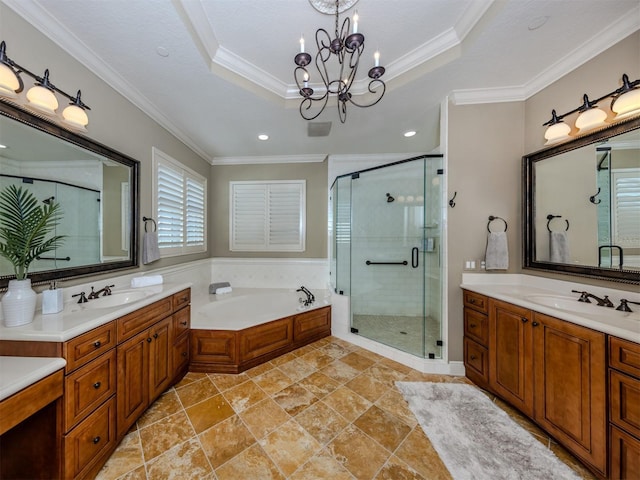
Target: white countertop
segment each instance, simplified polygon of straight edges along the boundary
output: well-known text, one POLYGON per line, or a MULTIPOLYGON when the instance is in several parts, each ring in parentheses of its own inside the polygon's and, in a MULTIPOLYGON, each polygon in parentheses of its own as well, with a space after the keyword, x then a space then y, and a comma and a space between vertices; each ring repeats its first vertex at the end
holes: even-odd
POLYGON ((102 308, 98 308, 102 299, 109 301, 110 297, 102 297, 84 304, 78 304, 74 302, 65 304, 64 310, 56 314, 43 315, 37 311, 33 323, 16 327, 10 327, 0 326, 0 340, 35 341, 61 342, 66 341, 102 325, 187 288, 191 287, 191 283, 166 283, 159 285, 135 289, 114 289, 113 294, 135 291, 144 292, 145 298, 123 305, 102 308))
POLYGON ((63 358, 31 357, 22 357, 0 356, 0 401, 35 383, 60 369, 65 368, 66 362, 63 358))
MULTIPOLYGON (((640 301, 640 292, 631 292, 556 280, 543 277, 517 274, 463 274, 463 282, 461 288, 484 295, 567 321, 638 343, 640 343, 640 305, 629 305, 634 312, 624 312, 615 310, 615 308, 599 307, 595 303, 587 304, 576 302, 580 295, 571 290, 586 291, 600 297, 608 295, 616 307, 621 298, 633 301, 640 301), (563 308, 555 308, 539 303, 535 300, 536 296, 550 298, 571 299, 575 299, 575 311, 563 308)), ((564 302, 570 306, 570 302, 564 302)))

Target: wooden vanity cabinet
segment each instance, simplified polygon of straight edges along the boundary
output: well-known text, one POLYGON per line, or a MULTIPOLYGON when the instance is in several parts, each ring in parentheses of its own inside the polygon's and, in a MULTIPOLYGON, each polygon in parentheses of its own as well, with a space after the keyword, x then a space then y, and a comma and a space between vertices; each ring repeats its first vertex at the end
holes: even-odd
POLYGON ((488 303, 486 297, 474 293, 465 291, 464 294, 464 362, 467 376, 475 383, 483 388, 488 388, 489 382, 489 352, 488 348, 489 338, 488 309, 488 303))
POLYGON ((467 377, 481 387, 491 391, 523 412, 603 478, 607 473, 607 460, 606 345, 605 334, 502 301, 465 291, 464 299, 465 325, 465 365, 467 377), (471 357, 481 358, 485 351, 489 361, 486 375, 482 374, 482 364, 471 357), (482 344, 483 323, 486 309, 488 343, 482 344))
POLYGON ((534 410, 532 336, 531 312, 527 309, 496 300, 489 299, 489 383, 492 390, 504 399, 530 417, 533 417, 534 410))
POLYGON ((610 478, 635 480, 640 477, 640 345, 617 337, 609 336, 609 356, 608 369, 610 402, 609 406, 610 458, 610 478))
MULTIPOLYGON (((190 290, 185 290, 165 299, 161 300, 117 320, 117 327, 119 343, 117 347, 118 380, 117 391, 117 428, 119 437, 124 436, 140 415, 172 384, 178 381, 186 372, 184 356, 180 355, 181 363, 176 365, 176 348, 184 348, 183 342, 188 333, 188 327, 182 324, 189 315, 190 290)), ((187 352, 186 359, 187 368, 189 358, 187 352)))

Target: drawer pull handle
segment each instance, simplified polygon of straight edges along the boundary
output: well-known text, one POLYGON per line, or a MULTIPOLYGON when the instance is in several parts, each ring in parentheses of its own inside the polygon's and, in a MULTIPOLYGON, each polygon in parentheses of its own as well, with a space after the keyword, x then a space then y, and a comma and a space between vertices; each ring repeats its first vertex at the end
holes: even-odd
POLYGON ((152 340, 149 336, 147 339, 148 344, 149 342, 150 344, 152 340))
POLYGON ((96 383, 95 382, 93 386, 95 389, 99 389, 101 385, 101 382, 97 382, 96 383))
POLYGON ((470 324, 469 327, 472 328, 476 328, 477 325, 475 324, 470 324))
POLYGON ((182 356, 185 357, 187 356, 187 352, 182 352, 182 356))
POLYGON ((95 341, 93 345, 95 348, 99 348, 101 345, 101 341, 97 341, 96 342, 95 341))
POLYGON ((470 358, 471 360, 475 360, 478 358, 474 355, 471 355, 470 358))
POLYGON ((97 436, 93 438, 93 443, 96 444, 100 442, 101 438, 100 436, 97 436))
POLYGON ((155 333, 153 336, 154 339, 157 339, 158 337, 158 333, 155 333))
POLYGON ((527 318, 523 317, 522 316, 521 320, 524 324, 525 323, 529 320, 527 318))
POLYGON ((539 323, 534 321, 532 324, 533 327, 535 327, 539 326, 539 323))
POLYGON ((474 304, 476 303, 475 300, 476 299, 470 299, 468 300, 470 304, 474 304))
POLYGON ((189 323, 186 321, 184 321, 179 323, 184 326, 185 326, 189 323))

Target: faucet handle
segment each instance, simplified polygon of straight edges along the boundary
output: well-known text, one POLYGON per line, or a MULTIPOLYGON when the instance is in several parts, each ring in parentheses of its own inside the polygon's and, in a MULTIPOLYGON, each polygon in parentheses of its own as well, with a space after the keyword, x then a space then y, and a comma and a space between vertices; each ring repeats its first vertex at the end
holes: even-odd
POLYGON ((108 296, 112 294, 111 288, 115 287, 115 284, 111 284, 113 285, 108 285, 103 288, 104 294, 103 292, 103 296, 108 296))
POLYGON ((628 306, 628 302, 636 305, 640 305, 640 302, 636 302, 628 300, 624 298, 620 300, 620 304, 616 309, 616 310, 626 312, 632 312, 631 308, 628 306))
POLYGON ((591 303, 588 296, 588 292, 585 291, 571 290, 574 293, 580 293, 581 295, 579 299, 578 298, 578 302, 589 303, 591 303))
POLYGON ((72 295, 72 297, 80 297, 77 303, 81 304, 82 303, 87 303, 88 301, 88 300, 85 295, 85 293, 84 291, 77 294, 72 295))

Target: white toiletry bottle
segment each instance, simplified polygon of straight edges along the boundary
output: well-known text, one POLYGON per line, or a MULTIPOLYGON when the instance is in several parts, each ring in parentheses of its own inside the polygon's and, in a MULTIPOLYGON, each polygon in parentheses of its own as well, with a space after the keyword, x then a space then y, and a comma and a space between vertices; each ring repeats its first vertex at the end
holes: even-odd
POLYGON ((42 314, 53 314, 58 313, 63 310, 63 290, 57 288, 57 283, 54 281, 52 281, 49 290, 42 291, 42 314))

